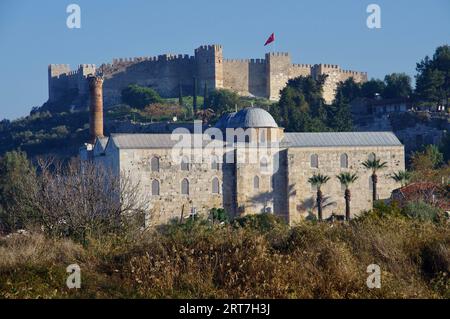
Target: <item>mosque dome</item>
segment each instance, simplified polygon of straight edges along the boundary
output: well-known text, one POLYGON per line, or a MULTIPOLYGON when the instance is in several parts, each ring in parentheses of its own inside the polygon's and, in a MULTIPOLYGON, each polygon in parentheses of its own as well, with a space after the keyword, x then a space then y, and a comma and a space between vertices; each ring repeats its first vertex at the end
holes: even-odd
POLYGON ((223 129, 224 128, 277 128, 278 126, 274 119, 268 112, 263 109, 255 107, 248 107, 234 113, 229 113, 222 116, 217 123, 216 127, 223 129))

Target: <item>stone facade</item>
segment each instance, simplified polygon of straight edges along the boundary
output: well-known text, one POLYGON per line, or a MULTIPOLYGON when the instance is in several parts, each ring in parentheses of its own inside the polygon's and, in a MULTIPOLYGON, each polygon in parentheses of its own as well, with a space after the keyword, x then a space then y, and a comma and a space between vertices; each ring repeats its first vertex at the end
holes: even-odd
POLYGON ((49 101, 53 102, 68 96, 76 96, 74 103, 81 107, 86 107, 88 96, 87 76, 93 74, 101 75, 105 78, 104 89, 104 106, 109 106, 120 103, 121 90, 129 84, 137 84, 154 88, 164 97, 177 97, 180 84, 184 93, 192 92, 194 77, 198 82, 199 95, 203 92, 203 88, 206 83, 209 90, 222 88, 229 89, 245 96, 263 97, 276 101, 279 97, 279 92, 290 78, 309 75, 317 77, 324 73, 328 75, 324 88, 324 97, 327 103, 331 103, 334 97, 336 87, 338 83, 352 77, 358 82, 367 81, 367 73, 361 72, 341 70, 338 65, 318 64, 314 65, 300 64, 292 64, 290 53, 267 53, 264 59, 245 59, 239 60, 225 59, 223 55, 223 49, 221 45, 205 45, 195 49, 195 56, 166 54, 155 57, 140 57, 129 59, 114 59, 112 63, 104 64, 97 68, 91 64, 84 64, 74 71, 70 70, 70 65, 51 64, 48 71, 49 91, 49 101))
POLYGON ((316 190, 312 188, 308 180, 315 172, 330 176, 330 180, 321 188, 324 196, 329 197, 325 202, 333 205, 324 207, 323 214, 325 219, 333 213, 342 214, 345 210, 344 190, 335 176, 342 172, 349 172, 358 174, 358 180, 350 186, 351 196, 351 210, 353 214, 372 208, 372 201, 371 173, 362 164, 372 153, 383 162, 387 162, 387 168, 377 172, 378 184, 377 188, 379 199, 386 199, 390 197, 391 191, 400 185, 389 177, 395 172, 405 169, 403 146, 375 147, 358 147, 288 148, 287 153, 287 183, 289 191, 288 197, 289 207, 289 222, 295 222, 307 217, 311 213, 316 213, 314 206, 316 198, 316 190), (318 168, 312 168, 310 164, 311 155, 317 154, 319 163, 318 168), (348 168, 341 167, 341 157, 344 153, 348 156, 348 168))
MULTIPOLYGON (((359 178, 350 188, 352 194, 350 215, 354 216, 372 207, 371 173, 363 167, 362 163, 372 155, 388 163, 386 168, 378 172, 378 191, 379 199, 389 199, 392 190, 401 186, 391 179, 390 175, 405 168, 403 147, 399 142, 395 145, 346 146, 309 146, 289 145, 285 143, 293 133, 285 133, 281 138, 279 147, 261 150, 249 147, 247 143, 235 145, 216 157, 218 164, 212 164, 211 156, 204 156, 201 161, 190 162, 188 171, 180 163, 172 159, 173 144, 170 144, 170 134, 120 134, 110 137, 105 146, 105 138, 97 140, 94 149, 94 161, 110 167, 117 174, 124 173, 140 186, 141 198, 145 198, 149 205, 147 224, 155 225, 188 216, 194 211, 206 216, 211 208, 224 208, 232 216, 240 216, 249 214, 272 213, 283 218, 292 225, 311 215, 317 215, 316 200, 316 192, 307 181, 315 172, 327 175, 332 179, 321 188, 326 199, 323 215, 325 219, 333 214, 342 216, 345 210, 344 191, 336 177, 341 172, 348 171, 357 174, 359 178), (311 167, 311 155, 318 155, 318 168, 311 167), (188 194, 183 194, 183 180, 187 180, 189 184, 188 194), (142 143, 132 144, 141 139, 145 141, 154 141, 149 144, 142 143), (153 181, 157 181, 158 193, 153 190, 153 181), (152 163, 154 159, 158 161, 157 170, 152 163), (129 140, 131 144, 127 146, 122 140, 129 140), (344 154, 346 158, 344 166, 341 158, 344 154), (257 160, 249 160, 252 154, 257 160), (214 191, 214 179, 218 188, 214 191), (233 162, 227 161, 226 158, 233 158, 233 162)), ((360 133, 372 135, 378 139, 378 133, 360 133)))

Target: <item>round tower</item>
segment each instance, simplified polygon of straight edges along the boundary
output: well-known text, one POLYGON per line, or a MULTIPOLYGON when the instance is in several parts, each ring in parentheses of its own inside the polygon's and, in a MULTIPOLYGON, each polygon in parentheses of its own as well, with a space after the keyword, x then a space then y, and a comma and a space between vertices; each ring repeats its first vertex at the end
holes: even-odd
POLYGON ((90 128, 90 132, 89 143, 94 144, 97 137, 103 137, 103 96, 102 92, 103 84, 103 78, 98 76, 89 76, 88 79, 89 84, 90 100, 90 105, 89 109, 90 113, 89 120, 90 128))

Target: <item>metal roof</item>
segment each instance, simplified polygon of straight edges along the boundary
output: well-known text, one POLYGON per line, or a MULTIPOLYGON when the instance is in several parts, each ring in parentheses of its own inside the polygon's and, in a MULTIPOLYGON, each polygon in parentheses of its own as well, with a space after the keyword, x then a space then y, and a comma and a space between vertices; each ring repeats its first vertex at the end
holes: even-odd
POLYGON ((402 144, 393 132, 321 132, 319 133, 286 133, 282 142, 287 147, 327 147, 350 146, 401 146, 402 144))
MULTIPOLYGON (((123 149, 134 149, 157 148, 171 148, 175 146, 179 143, 181 139, 176 139, 176 134, 136 134, 132 133, 130 134, 111 134, 111 138, 113 142, 118 148, 123 149)), ((212 145, 212 143, 218 143, 217 147, 225 142, 218 140, 208 141, 202 140, 203 136, 202 134, 197 134, 198 138, 202 141, 202 146, 212 145)), ((187 137, 185 138, 191 137, 192 145, 194 145, 195 138, 195 134, 179 134, 187 137)))

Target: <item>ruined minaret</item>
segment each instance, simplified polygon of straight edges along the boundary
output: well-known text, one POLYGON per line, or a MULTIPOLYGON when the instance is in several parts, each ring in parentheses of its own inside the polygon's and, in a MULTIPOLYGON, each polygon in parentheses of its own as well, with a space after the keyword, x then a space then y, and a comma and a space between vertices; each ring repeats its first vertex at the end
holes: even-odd
POLYGON ((103 78, 98 76, 89 76, 88 79, 89 83, 90 101, 90 108, 89 106, 90 115, 89 119, 90 125, 90 132, 89 143, 94 144, 97 137, 103 137, 103 95, 102 91, 103 83, 103 78))

